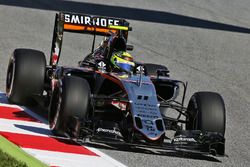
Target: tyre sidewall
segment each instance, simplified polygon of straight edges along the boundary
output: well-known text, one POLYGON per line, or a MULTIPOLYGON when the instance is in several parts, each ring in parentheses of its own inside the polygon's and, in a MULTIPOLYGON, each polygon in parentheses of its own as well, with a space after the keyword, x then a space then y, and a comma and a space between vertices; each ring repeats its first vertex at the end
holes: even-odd
POLYGON ((33 96, 37 96, 42 94, 44 86, 45 73, 46 67, 46 61, 45 56, 42 52, 34 50, 28 49, 16 49, 10 59, 8 69, 7 75, 12 71, 12 75, 11 84, 10 82, 10 78, 8 81, 8 76, 7 76, 6 87, 6 93, 8 98, 11 103, 22 104, 30 104, 31 100, 33 96), (11 68, 12 65, 12 70, 11 68))
POLYGON ((225 112, 225 106, 224 102, 222 98, 218 93, 212 92, 197 92, 192 96, 188 106, 188 119, 189 123, 187 125, 187 129, 192 130, 199 130, 211 132, 218 132, 224 135, 225 133, 225 119, 226 121, 225 112))
POLYGON ((72 124, 75 124, 71 121, 74 120, 79 120, 80 122, 84 122, 88 113, 90 105, 90 89, 87 81, 84 79, 78 77, 70 76, 65 76, 61 81, 58 88, 53 91, 58 91, 58 96, 61 100, 60 106, 53 107, 56 108, 58 113, 53 113, 52 109, 53 105, 55 105, 53 101, 51 102, 50 106, 50 122, 54 122, 54 126, 50 126, 51 130, 55 132, 54 133, 62 135, 63 133, 62 131, 67 132, 65 131, 72 130, 72 124), (54 116, 57 115, 57 120, 54 120, 53 116, 54 116))

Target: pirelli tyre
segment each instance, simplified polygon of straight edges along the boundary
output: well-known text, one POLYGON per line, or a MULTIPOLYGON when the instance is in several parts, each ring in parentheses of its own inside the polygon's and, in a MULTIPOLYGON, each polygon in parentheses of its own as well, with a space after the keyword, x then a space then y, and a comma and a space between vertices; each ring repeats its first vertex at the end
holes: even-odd
POLYGON ((145 63, 144 65, 143 63, 145 74, 149 76, 157 76, 158 74, 158 72, 160 72, 159 75, 166 76, 170 77, 169 76, 169 71, 167 67, 166 66, 157 64, 145 63))
POLYGON ((65 76, 61 81, 59 87, 55 88, 53 92, 49 109, 49 126, 52 132, 56 135, 63 136, 68 135, 72 137, 77 137, 79 131, 80 122, 84 122, 90 108, 90 88, 88 82, 84 79, 78 77, 72 76, 65 76))
POLYGON ((43 52, 31 49, 15 49, 11 57, 10 58, 8 67, 7 71, 6 84, 6 92, 9 102, 17 104, 26 105, 34 104, 33 98, 36 96, 42 95, 44 88, 44 84, 46 65, 46 60, 45 56, 43 52))
POLYGON ((204 132, 206 131, 211 132, 216 132, 220 133, 224 136, 225 133, 226 115, 225 105, 223 100, 221 96, 217 93, 211 92, 196 92, 191 98, 188 105, 187 110, 187 120, 186 129, 189 130, 200 130, 204 132))

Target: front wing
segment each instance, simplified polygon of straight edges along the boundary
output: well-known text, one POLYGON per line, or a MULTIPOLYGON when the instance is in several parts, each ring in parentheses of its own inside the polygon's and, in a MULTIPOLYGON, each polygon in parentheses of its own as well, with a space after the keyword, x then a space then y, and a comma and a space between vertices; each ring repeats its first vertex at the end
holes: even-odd
POLYGON ((94 144, 102 143, 113 147, 117 147, 118 148, 122 146, 126 148, 130 147, 131 149, 134 148, 139 148, 152 149, 164 151, 169 151, 169 150, 173 151, 191 153, 196 153, 206 155, 223 156, 225 155, 225 138, 220 133, 214 132, 208 132, 202 133, 201 131, 197 130, 180 130, 182 131, 177 131, 174 138, 173 139, 165 138, 165 139, 162 145, 155 145, 145 142, 141 142, 129 143, 119 139, 119 138, 115 137, 109 138, 111 137, 106 137, 95 135, 89 138, 89 141, 84 141, 85 144, 91 144, 96 143, 94 144))

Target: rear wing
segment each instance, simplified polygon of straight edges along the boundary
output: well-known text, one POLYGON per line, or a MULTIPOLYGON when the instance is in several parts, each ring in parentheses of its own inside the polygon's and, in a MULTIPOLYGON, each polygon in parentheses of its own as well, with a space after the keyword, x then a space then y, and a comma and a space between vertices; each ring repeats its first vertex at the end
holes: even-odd
MULTIPOLYGON (((128 37, 128 31, 131 31, 132 29, 133 28, 129 27, 129 22, 128 22, 124 19, 110 17, 91 15, 72 13, 66 13, 58 12, 60 13, 56 13, 55 20, 53 36, 52 43, 50 59, 50 65, 55 67, 58 63, 60 56, 63 38, 63 33, 66 32, 89 34, 105 36, 110 36, 110 34, 116 34, 121 35, 125 38, 127 39, 128 37)), ((96 41, 93 41, 93 47, 95 42, 96 41)))

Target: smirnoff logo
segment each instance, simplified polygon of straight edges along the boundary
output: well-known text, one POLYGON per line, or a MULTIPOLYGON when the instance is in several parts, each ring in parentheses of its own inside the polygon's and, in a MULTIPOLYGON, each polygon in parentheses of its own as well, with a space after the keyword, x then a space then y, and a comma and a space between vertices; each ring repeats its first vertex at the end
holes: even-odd
POLYGON ((89 16, 80 15, 72 14, 64 14, 64 19, 65 23, 78 24, 93 26, 108 27, 110 25, 118 26, 119 24, 119 20, 110 18, 103 18, 95 17, 93 18, 89 16))

